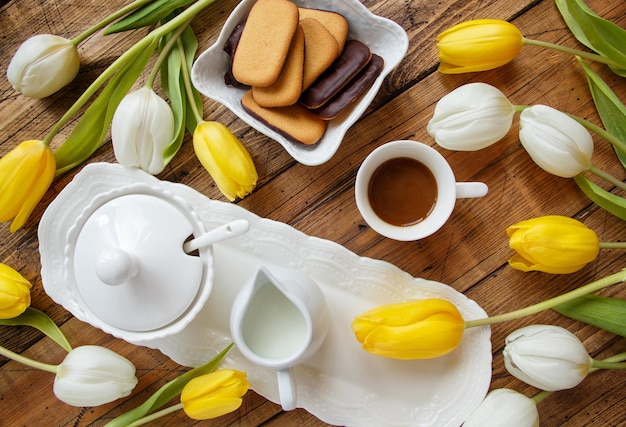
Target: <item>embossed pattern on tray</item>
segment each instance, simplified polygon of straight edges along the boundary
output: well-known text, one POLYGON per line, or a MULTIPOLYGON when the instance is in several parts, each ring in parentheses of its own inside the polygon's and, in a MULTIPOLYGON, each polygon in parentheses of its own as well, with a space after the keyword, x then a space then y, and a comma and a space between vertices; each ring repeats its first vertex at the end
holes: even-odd
MULTIPOLYGON (((197 316, 180 333, 160 339, 134 342, 139 345, 158 349, 181 365, 194 366, 204 363, 231 341, 229 326, 230 308, 239 288, 255 273, 259 265, 298 268, 316 281, 324 293, 331 313, 331 328, 320 350, 302 365, 295 368, 298 391, 298 405, 327 423, 351 426, 459 426, 486 394, 491 380, 491 348, 489 328, 472 328, 467 331, 459 348, 446 356, 433 360, 399 361, 371 355, 361 349, 349 326, 354 316, 376 305, 416 298, 440 297, 455 303, 466 319, 486 317, 485 312, 473 301, 444 284, 416 278, 386 262, 362 257, 331 241, 309 236, 285 224, 260 217, 236 205, 209 199, 187 186, 161 181, 145 173, 115 164, 93 164, 85 167, 49 206, 40 224, 39 236, 42 259, 42 278, 46 292, 78 318, 87 322, 65 278, 63 260, 63 249, 67 231, 76 216, 97 194, 139 182, 161 187, 187 200, 209 230, 233 219, 244 218, 250 222, 250 230, 245 235, 213 245, 215 276, 212 295, 197 316)), ((247 371, 253 390, 273 401, 277 401, 276 377, 273 370, 259 367, 248 361, 234 347, 222 366, 247 371)))

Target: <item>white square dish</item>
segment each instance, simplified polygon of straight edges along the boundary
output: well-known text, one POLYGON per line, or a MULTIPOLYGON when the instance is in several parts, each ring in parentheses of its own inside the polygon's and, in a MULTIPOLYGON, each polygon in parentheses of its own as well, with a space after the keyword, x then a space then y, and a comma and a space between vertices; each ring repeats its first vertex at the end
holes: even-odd
POLYGON ((200 93, 225 105, 241 119, 256 130, 280 143, 291 156, 300 163, 311 166, 323 164, 333 156, 339 147, 347 130, 356 122, 367 108, 380 88, 384 79, 402 60, 408 49, 408 38, 406 32, 396 23, 386 18, 375 15, 357 0, 292 0, 297 6, 332 11, 342 14, 349 22, 348 39, 356 39, 367 45, 372 52, 382 57, 384 61, 384 68, 371 87, 349 108, 333 120, 329 121, 325 134, 319 142, 313 145, 305 145, 290 141, 247 113, 241 105, 240 100, 246 90, 225 85, 224 76, 229 67, 229 56, 222 48, 237 24, 245 20, 256 0, 244 0, 236 7, 227 20, 215 44, 201 54, 194 63, 191 74, 192 82, 200 93))

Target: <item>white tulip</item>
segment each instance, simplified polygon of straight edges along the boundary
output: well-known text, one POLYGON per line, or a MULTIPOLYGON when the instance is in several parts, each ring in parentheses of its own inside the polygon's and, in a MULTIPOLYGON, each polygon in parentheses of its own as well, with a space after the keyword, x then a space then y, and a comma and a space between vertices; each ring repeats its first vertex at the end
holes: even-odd
POLYGON ((551 325, 532 325, 516 330, 506 338, 503 354, 506 369, 510 374, 527 383, 542 390, 553 391, 573 388, 581 382, 588 374, 593 360, 588 354, 583 344, 575 335, 563 328, 551 325))
POLYGON ((566 114, 553 108, 543 105, 536 105, 523 110, 520 116, 520 128, 519 137, 523 146, 536 164, 546 171, 557 176, 568 178, 574 177, 592 166, 591 159, 594 147, 591 135, 581 124, 566 114))
POLYGON ((106 348, 99 346, 81 346, 72 350, 58 366, 53 388, 54 393, 58 399, 70 405, 80 407, 101 405, 129 395, 138 381, 135 375, 136 369, 130 361, 118 354, 106 348))
POLYGON ((27 39, 18 49, 11 60, 7 69, 7 77, 15 90, 28 97, 35 98, 44 98, 56 92, 71 82, 76 76, 79 70, 80 58, 76 46, 69 40, 59 36, 47 34, 40 34, 27 39))
POLYGON ((497 389, 490 392, 479 406, 470 415, 462 427, 539 427, 539 414, 535 402, 531 399, 522 394, 510 389, 497 389))
POLYGON ((173 113, 168 103, 160 97, 150 87, 144 87, 125 96, 115 111, 111 126, 111 134, 115 157, 120 164, 131 167, 138 167, 153 175, 162 172, 166 165, 162 154, 172 141, 174 136, 174 118, 173 113))
POLYGON ((436 105, 432 119, 428 122, 427 131, 434 138, 438 145, 446 149, 460 151, 472 151, 481 149, 491 145, 501 139, 509 132, 515 112, 515 108, 501 91, 490 85, 483 83, 471 83, 459 87, 442 98, 436 105))

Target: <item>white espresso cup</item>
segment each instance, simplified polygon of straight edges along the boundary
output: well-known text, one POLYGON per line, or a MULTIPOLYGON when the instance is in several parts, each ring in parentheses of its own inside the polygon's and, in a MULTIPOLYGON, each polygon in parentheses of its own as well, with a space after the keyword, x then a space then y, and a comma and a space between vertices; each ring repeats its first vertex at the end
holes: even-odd
POLYGON ((443 226, 453 211, 457 198, 475 198, 485 196, 488 190, 486 184, 479 182, 457 182, 450 166, 443 156, 435 149, 420 142, 408 140, 401 140, 387 143, 377 148, 369 154, 360 167, 356 176, 355 191, 356 204, 362 216, 369 226, 381 235, 400 241, 414 241, 430 236, 443 226))
POLYGON ((250 361, 260 366, 276 369, 279 401, 284 410, 296 409, 297 404, 297 389, 293 369, 318 350, 325 338, 330 322, 327 304, 321 289, 313 280, 298 270, 283 268, 272 268, 271 273, 266 267, 261 267, 251 281, 242 287, 231 308, 230 326, 232 338, 239 351, 250 361))

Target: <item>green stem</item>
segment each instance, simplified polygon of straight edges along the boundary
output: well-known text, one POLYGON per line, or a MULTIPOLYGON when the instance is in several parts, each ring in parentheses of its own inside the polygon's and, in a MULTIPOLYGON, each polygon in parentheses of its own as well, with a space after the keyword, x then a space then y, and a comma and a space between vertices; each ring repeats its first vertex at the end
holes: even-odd
POLYGON ((626 242, 600 242, 599 245, 600 249, 626 249, 626 242))
POLYGON ((151 421, 153 421, 161 417, 181 409, 182 409, 184 404, 180 403, 161 410, 149 415, 139 419, 129 424, 127 427, 134 427, 143 425, 151 421))
POLYGON ((57 370, 57 366, 36 361, 9 350, 4 347, 0 346, 0 355, 4 356, 10 359, 23 364, 30 367, 42 370, 56 374, 57 370))
POLYGON ((182 33, 189 24, 189 21, 183 25, 180 25, 172 35, 160 52, 148 78, 145 85, 147 87, 152 89, 154 82, 162 64, 166 59, 168 55, 172 48, 179 38, 182 33))
POLYGON ((43 140, 44 145, 49 146, 53 138, 63 127, 85 104, 109 78, 113 76, 117 71, 123 67, 128 60, 139 54, 150 45, 183 23, 190 20, 205 7, 211 4, 214 0, 198 0, 198 1, 174 18, 151 32, 139 41, 123 54, 106 69, 87 89, 58 121, 43 140))
POLYGON ((547 397, 553 393, 551 391, 547 391, 543 390, 545 391, 541 391, 531 398, 534 400, 536 406, 538 404, 547 397))
POLYGON ((190 71, 187 66, 186 58, 182 42, 179 38, 178 43, 178 48, 180 52, 181 58, 181 66, 182 74, 185 90, 187 94, 192 111, 196 119, 196 122, 199 123, 203 121, 203 115, 198 109, 195 101, 195 97, 193 92, 193 88, 190 77, 190 71))
POLYGON ((527 38, 523 38, 524 44, 537 46, 554 50, 578 56, 597 62, 613 66, 618 66, 620 65, 610 59, 597 54, 592 53, 570 48, 563 46, 551 43, 527 38))
POLYGON ((588 169, 588 171, 605 180, 609 182, 619 188, 626 191, 626 184, 618 179, 609 174, 593 165, 588 169))
POLYGON ((626 352, 622 352, 604 359, 601 361, 608 362, 621 362, 626 361, 626 352))
POLYGON ((137 9, 145 4, 149 3, 153 0, 137 0, 108 16, 106 18, 71 40, 71 42, 75 47, 88 37, 116 20, 121 17, 137 9))
POLYGON ((626 369, 626 363, 622 362, 611 362, 596 360, 594 359, 592 362, 592 368, 597 369, 626 369))
POLYGON ((468 328, 493 324, 516 319, 532 315, 570 301, 581 296, 594 292, 617 283, 626 281, 626 269, 619 272, 590 283, 567 293, 524 308, 507 313, 486 318, 471 320, 465 322, 465 327, 468 328))
POLYGON ((626 152, 626 143, 625 143, 601 127, 594 124, 584 119, 574 115, 567 114, 572 118, 581 124, 589 130, 595 133, 606 140, 621 151, 626 152))

